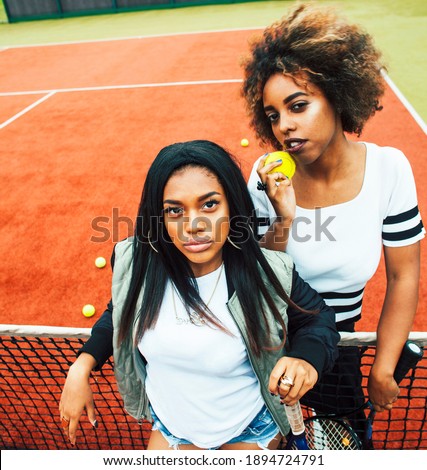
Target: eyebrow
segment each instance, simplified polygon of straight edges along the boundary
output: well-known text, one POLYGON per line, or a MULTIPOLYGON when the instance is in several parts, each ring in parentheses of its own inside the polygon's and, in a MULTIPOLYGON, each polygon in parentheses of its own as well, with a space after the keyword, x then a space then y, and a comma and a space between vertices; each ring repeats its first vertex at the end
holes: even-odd
MULTIPOLYGON (((199 197, 198 196, 198 201, 202 201, 206 199, 215 195, 221 195, 221 194, 215 191, 211 191, 211 192, 205 194, 199 197)), ((174 204, 179 204, 182 202, 178 200, 167 199, 163 201, 164 205, 165 203, 174 204)))
MULTIPOLYGON (((301 91, 299 91, 290 95, 283 100, 284 104, 287 104, 299 96, 308 96, 307 94, 301 91)), ((275 108, 272 106, 267 106, 263 108, 265 109, 263 110, 270 110, 275 108)))

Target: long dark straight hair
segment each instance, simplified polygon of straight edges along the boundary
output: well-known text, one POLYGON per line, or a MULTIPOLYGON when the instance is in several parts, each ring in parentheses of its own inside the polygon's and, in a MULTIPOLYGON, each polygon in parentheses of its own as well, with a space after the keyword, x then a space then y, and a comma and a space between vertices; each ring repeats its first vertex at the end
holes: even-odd
POLYGON ((146 178, 139 207, 133 242, 133 255, 131 280, 121 319, 119 334, 119 343, 127 338, 135 321, 137 320, 137 340, 140 340, 146 330, 153 327, 157 320, 168 280, 174 284, 181 299, 188 308, 196 311, 210 322, 219 326, 200 297, 195 278, 187 259, 174 245, 169 237, 163 222, 163 195, 165 186, 172 175, 184 167, 201 167, 215 175, 223 188, 229 206, 230 238, 241 249, 237 249, 228 242, 223 245, 223 260, 227 277, 233 286, 243 309, 250 345, 254 352, 259 355, 262 349, 270 347, 269 335, 270 331, 262 301, 265 301, 275 318, 286 331, 284 322, 273 300, 266 287, 266 281, 261 274, 263 270, 266 280, 283 300, 294 307, 298 308, 289 298, 264 256, 255 237, 256 229, 256 216, 254 207, 243 176, 239 167, 230 153, 220 146, 204 139, 187 142, 173 144, 162 149, 151 165, 146 178), (143 287, 141 308, 136 312, 138 298, 143 287))

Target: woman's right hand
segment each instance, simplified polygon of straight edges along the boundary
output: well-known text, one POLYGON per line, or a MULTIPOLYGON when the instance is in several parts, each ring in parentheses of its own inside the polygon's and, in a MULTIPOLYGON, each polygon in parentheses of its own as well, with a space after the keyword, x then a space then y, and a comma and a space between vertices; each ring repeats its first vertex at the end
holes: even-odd
POLYGON ((280 172, 275 172, 269 173, 281 164, 281 161, 273 162, 266 165, 265 162, 269 154, 268 153, 260 159, 257 169, 258 175, 262 183, 266 185, 266 193, 278 217, 289 225, 291 224, 295 217, 296 209, 296 201, 294 189, 291 180, 286 177, 280 172))
POLYGON ((75 445, 76 439, 76 433, 81 415, 85 409, 92 426, 96 428, 97 424, 93 399, 93 394, 90 385, 89 380, 92 369, 96 366, 96 361, 90 354, 82 353, 70 368, 65 382, 60 401, 59 408, 61 424, 67 437, 72 445, 75 445))

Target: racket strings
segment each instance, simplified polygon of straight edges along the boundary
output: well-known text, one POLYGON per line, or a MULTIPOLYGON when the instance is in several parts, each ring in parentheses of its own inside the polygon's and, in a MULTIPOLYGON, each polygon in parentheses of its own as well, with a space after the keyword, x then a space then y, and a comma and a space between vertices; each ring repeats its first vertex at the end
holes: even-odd
POLYGON ((343 422, 327 419, 313 419, 306 422, 306 436, 309 448, 312 450, 358 450, 362 448, 359 439, 352 429, 343 422))

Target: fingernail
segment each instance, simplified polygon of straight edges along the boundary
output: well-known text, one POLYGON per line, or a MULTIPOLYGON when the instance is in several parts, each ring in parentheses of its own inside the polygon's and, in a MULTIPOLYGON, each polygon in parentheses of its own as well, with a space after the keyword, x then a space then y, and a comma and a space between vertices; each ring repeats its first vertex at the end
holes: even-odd
POLYGON ((98 423, 96 419, 92 422, 91 420, 91 423, 93 427, 93 428, 97 429, 98 427, 98 423))
POLYGON ((284 160, 280 159, 276 161, 279 163, 283 163, 281 162, 284 160))

